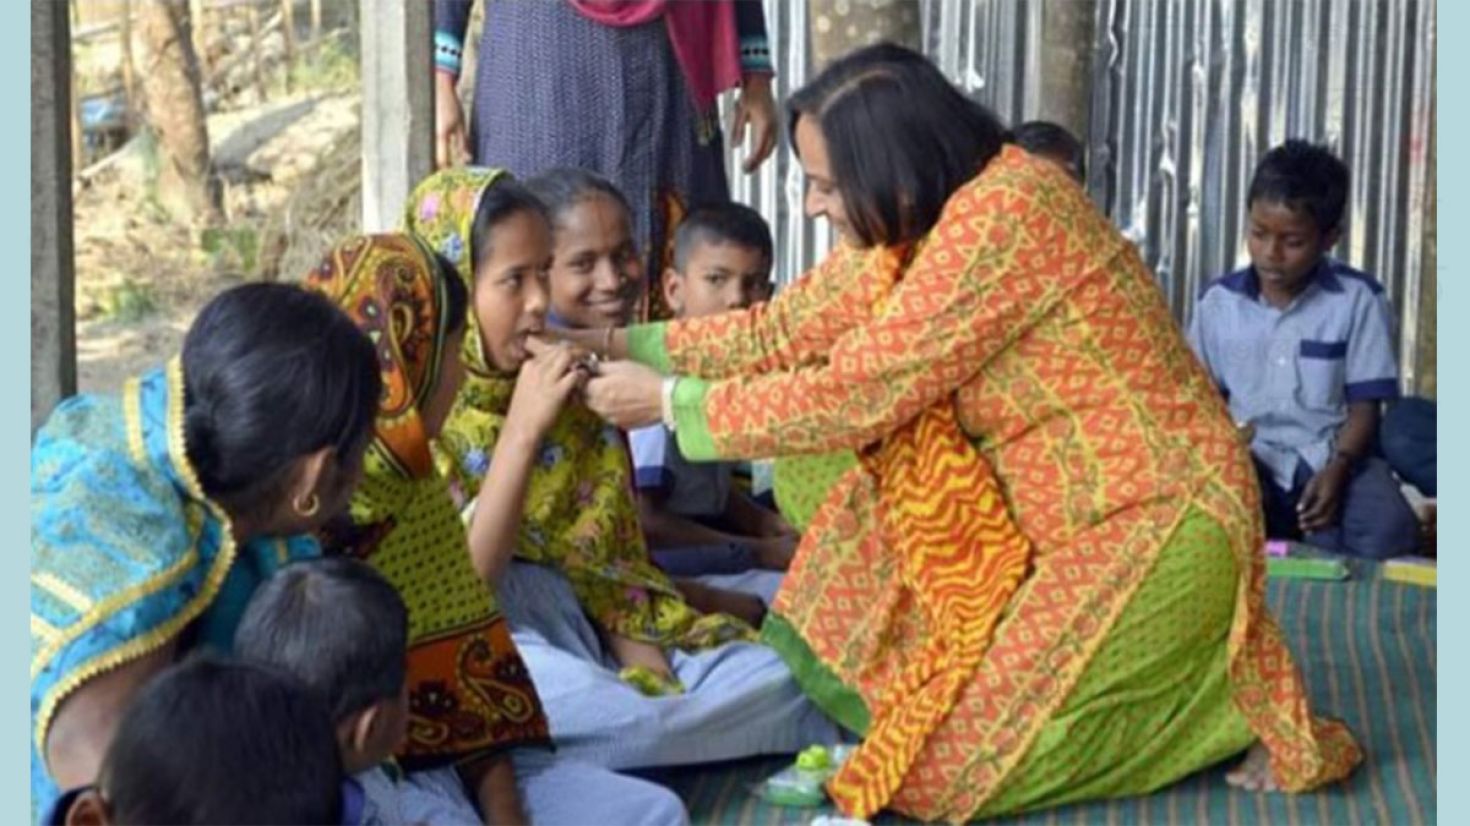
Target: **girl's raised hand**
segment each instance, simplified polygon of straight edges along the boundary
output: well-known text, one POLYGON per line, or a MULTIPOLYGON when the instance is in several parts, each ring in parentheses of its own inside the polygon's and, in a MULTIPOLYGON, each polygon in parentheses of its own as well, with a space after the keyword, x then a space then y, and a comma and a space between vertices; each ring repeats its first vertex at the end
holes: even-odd
POLYGON ((529 339, 526 347, 532 356, 521 365, 507 418, 507 424, 522 427, 540 439, 550 428, 570 395, 583 386, 589 374, 584 350, 568 344, 548 344, 535 339, 529 339))

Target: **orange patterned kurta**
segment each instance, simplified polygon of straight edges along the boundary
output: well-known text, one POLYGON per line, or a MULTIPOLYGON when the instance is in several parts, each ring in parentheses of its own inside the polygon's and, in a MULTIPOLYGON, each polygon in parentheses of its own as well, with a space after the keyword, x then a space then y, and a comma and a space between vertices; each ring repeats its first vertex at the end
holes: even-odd
MULTIPOLYGON (((689 458, 743 457, 871 448, 935 405, 951 405, 960 426, 995 472, 1011 516, 1032 545, 1031 570, 1005 610, 978 668, 903 775, 889 806, 920 817, 958 819, 989 813, 1051 718, 1060 712, 1172 540, 1204 534, 1234 558, 1237 574, 1224 580, 1236 605, 1228 629, 1228 678, 1234 705, 1271 752, 1271 769, 1284 789, 1301 790, 1346 776, 1362 756, 1344 725, 1311 715, 1298 671, 1265 609, 1258 492, 1249 458, 1210 380, 1192 356, 1138 253, 1061 173, 1009 147, 952 198, 894 287, 884 279, 883 251, 840 250, 774 301, 749 311, 655 327, 631 335, 636 356, 680 374, 714 381, 691 395, 681 382, 679 440, 689 458), (662 331, 654 347, 639 345, 662 331)), ((802 644, 782 653, 815 658, 817 669, 859 696, 878 726, 899 710, 881 701, 938 630, 878 527, 882 484, 868 467, 844 475, 814 519, 775 606, 778 623, 793 630, 802 644)), ((867 813, 872 806, 832 788, 843 810, 867 813)), ((1185 578, 1183 588, 1217 588, 1185 578)))

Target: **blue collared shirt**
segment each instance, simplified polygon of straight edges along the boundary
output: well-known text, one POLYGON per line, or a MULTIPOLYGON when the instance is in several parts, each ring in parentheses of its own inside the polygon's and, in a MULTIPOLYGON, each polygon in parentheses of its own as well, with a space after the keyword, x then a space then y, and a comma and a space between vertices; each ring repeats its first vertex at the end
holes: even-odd
POLYGON ((1398 396, 1398 372, 1393 350, 1391 311, 1382 286, 1374 278, 1330 258, 1324 258, 1307 289, 1285 308, 1277 309, 1264 301, 1255 269, 1249 266, 1211 282, 1197 303, 1188 332, 1190 344, 1219 386, 1237 423, 1254 425, 1253 455, 1269 468, 1277 484, 1289 491, 1300 461, 1318 472, 1333 455, 1337 433, 1346 420, 1350 402, 1393 399, 1398 396))

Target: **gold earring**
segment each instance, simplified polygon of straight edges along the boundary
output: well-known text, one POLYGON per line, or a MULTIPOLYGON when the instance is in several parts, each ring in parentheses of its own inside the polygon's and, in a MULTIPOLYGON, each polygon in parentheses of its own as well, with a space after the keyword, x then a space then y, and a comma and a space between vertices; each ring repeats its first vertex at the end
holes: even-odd
POLYGON ((320 501, 317 495, 313 492, 305 498, 304 506, 299 499, 292 504, 299 516, 306 518, 314 517, 320 511, 320 501))

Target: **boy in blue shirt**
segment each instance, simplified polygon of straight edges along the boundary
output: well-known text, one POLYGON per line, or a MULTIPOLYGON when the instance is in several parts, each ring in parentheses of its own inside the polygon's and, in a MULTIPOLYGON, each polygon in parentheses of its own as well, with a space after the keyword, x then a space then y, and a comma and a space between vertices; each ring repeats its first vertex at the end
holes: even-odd
POLYGON ((1399 395, 1389 302, 1377 280, 1327 256, 1341 235, 1349 174, 1345 165, 1325 149, 1296 139, 1268 152, 1255 171, 1248 194, 1247 244, 1252 265, 1213 281, 1199 299, 1189 331, 1191 345, 1221 388, 1236 422, 1253 430, 1251 449, 1260 477, 1268 534, 1276 538, 1298 538, 1331 551, 1379 559, 1410 551, 1416 544, 1417 522, 1387 464, 1373 453, 1381 405, 1399 395))
MULTIPOLYGON (((733 482, 734 464, 685 462, 671 433, 661 424, 630 432, 642 527, 656 562, 672 575, 733 574, 755 568, 785 570, 794 552, 798 535, 777 513, 758 504, 733 482)), ((681 223, 675 234, 673 266, 663 276, 665 299, 677 318, 692 318, 745 308, 768 297, 774 253, 770 230, 759 213, 741 204, 727 203, 694 209, 681 223)))

